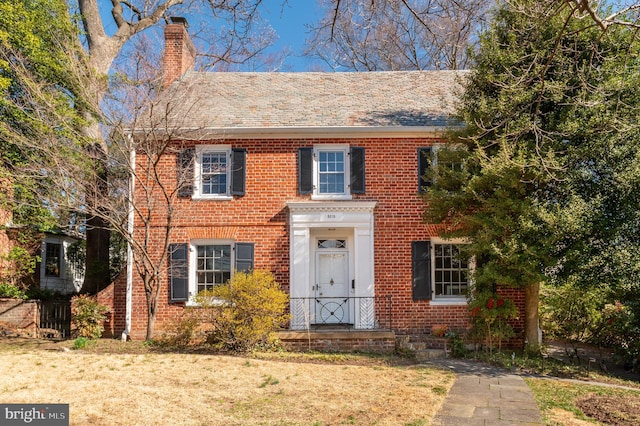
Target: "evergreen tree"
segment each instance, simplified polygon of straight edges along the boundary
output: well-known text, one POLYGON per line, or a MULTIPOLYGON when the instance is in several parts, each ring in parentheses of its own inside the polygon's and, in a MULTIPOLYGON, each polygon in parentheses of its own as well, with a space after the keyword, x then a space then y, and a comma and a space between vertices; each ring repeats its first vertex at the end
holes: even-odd
POLYGON ((470 242, 466 253, 477 256, 476 290, 503 285, 524 288, 526 296, 525 339, 532 348, 537 342, 539 284, 544 280, 577 277, 591 284, 607 279, 613 284, 633 265, 638 268, 637 250, 639 217, 637 208, 640 189, 638 114, 640 91, 637 57, 639 47, 634 28, 613 25, 605 31, 576 15, 576 11, 563 2, 518 0, 503 3, 496 9, 491 26, 481 37, 479 49, 473 54, 475 67, 465 81, 458 117, 467 125, 465 131, 453 136, 455 145, 437 152, 439 165, 431 171, 434 184, 426 192, 427 216, 431 221, 446 220, 448 236, 466 236, 470 242), (453 163, 464 167, 444 167, 453 163))

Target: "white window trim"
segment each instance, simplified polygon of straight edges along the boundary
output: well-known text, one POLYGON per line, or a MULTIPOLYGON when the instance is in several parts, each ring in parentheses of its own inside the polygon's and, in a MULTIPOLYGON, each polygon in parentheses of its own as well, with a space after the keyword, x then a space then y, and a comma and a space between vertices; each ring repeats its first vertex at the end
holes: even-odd
POLYGON ((350 174, 350 145, 346 144, 319 144, 313 146, 313 192, 311 198, 313 200, 351 200, 352 198, 350 190, 351 172, 350 174), (345 180, 344 194, 319 194, 319 155, 320 151, 340 151, 344 152, 345 164, 344 176, 345 180))
MULTIPOLYGON (((435 245, 440 244, 452 244, 457 245, 468 244, 469 242, 462 238, 451 239, 435 238, 431 238, 430 242, 431 246, 431 289, 433 297, 429 305, 438 306, 466 306, 468 303, 466 296, 436 296, 435 267, 435 245)), ((475 262, 473 258, 468 261, 469 278, 475 266, 475 262)), ((468 283, 469 289, 473 284, 473 283, 470 278, 468 283)))
POLYGON ((226 200, 232 200, 233 198, 230 191, 231 179, 231 145, 196 145, 196 155, 194 169, 194 190, 192 199, 203 199, 226 200), (223 152, 226 154, 227 162, 227 169, 226 173, 227 177, 227 186, 225 194, 202 194, 202 187, 201 175, 202 163, 202 155, 208 152, 223 152))
MULTIPOLYGON (((230 266, 231 272, 230 279, 232 279, 235 271, 235 241, 227 239, 192 239, 189 244, 189 271, 188 290, 189 298, 185 305, 188 306, 199 306, 199 304, 194 300, 197 293, 197 246, 206 245, 228 245, 231 247, 230 256, 230 266)), ((223 304, 224 300, 218 299, 213 301, 214 304, 223 304)))

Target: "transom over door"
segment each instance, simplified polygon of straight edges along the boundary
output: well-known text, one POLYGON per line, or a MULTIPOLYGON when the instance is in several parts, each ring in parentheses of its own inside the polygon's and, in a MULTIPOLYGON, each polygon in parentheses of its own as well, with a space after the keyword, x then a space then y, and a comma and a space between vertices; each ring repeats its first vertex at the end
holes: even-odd
POLYGON ((348 254, 346 251, 334 252, 321 251, 316 253, 315 318, 315 324, 345 324, 352 323, 351 314, 349 307, 348 260, 348 254))

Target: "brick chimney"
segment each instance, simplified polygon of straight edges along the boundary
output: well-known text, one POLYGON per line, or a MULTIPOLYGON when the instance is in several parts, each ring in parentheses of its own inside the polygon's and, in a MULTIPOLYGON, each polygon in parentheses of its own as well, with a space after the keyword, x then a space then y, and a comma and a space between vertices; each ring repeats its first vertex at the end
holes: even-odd
POLYGON ((171 23, 167 24, 164 31, 165 41, 164 66, 163 89, 169 87, 174 81, 178 79, 188 70, 194 66, 196 54, 195 48, 188 34, 187 29, 188 25, 186 19, 181 17, 170 17, 171 23))

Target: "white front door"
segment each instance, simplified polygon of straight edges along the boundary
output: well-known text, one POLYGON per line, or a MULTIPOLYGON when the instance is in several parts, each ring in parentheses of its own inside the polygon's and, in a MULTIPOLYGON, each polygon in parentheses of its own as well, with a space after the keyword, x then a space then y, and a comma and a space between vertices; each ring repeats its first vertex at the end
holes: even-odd
POLYGON ((316 272, 315 299, 315 324, 351 324, 353 323, 349 297, 349 282, 348 251, 331 251, 319 250, 316 254, 316 261, 315 268, 316 272))

